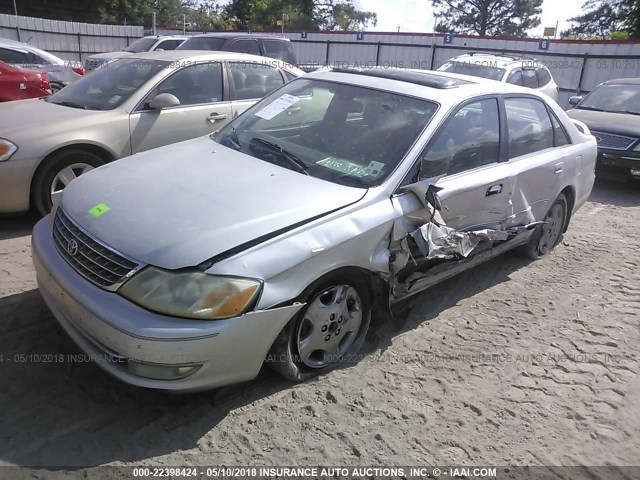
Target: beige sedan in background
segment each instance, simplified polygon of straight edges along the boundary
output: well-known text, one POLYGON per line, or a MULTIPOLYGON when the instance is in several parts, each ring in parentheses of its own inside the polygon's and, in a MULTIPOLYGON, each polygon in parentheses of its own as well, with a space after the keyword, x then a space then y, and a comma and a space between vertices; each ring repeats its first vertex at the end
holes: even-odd
POLYGON ((78 176, 109 161, 161 146, 201 136, 219 129, 262 97, 294 78, 304 74, 301 70, 269 58, 236 53, 206 52, 178 51, 141 53, 111 62, 48 98, 12 102, 0 105, 0 213, 22 212, 33 206, 43 215, 49 212, 55 199, 70 182, 78 176))

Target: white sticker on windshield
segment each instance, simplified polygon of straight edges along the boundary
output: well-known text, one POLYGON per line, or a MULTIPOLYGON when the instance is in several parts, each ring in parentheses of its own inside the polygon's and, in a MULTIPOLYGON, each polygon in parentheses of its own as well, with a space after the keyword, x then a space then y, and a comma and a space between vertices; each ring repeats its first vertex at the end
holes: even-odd
POLYGON ((375 161, 371 161, 369 165, 365 168, 364 173, 365 175, 378 176, 382 170, 386 165, 383 163, 375 161))
POLYGON ((267 106, 255 114, 257 116, 264 119, 269 120, 273 118, 277 115, 291 106, 300 100, 299 97, 293 96, 288 94, 284 94, 267 106))

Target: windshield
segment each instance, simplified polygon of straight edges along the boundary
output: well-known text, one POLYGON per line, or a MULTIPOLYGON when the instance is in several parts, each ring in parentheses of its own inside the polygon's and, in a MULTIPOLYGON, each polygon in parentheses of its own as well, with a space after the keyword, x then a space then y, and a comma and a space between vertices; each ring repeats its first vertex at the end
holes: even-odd
POLYGON ((225 42, 225 38, 207 37, 193 37, 188 39, 176 48, 179 50, 221 50, 225 42))
POLYGON ((448 61, 436 70, 443 71, 450 73, 469 75, 479 77, 500 81, 504 75, 505 69, 496 67, 495 61, 482 60, 484 61, 474 61, 473 63, 468 61, 448 61))
POLYGON ((119 106, 140 87, 164 68, 170 64, 166 61, 133 59, 121 59, 107 64, 91 73, 73 82, 57 93, 49 97, 46 101, 75 108, 94 110, 110 110, 119 106))
POLYGON ((135 41, 130 45, 124 49, 124 51, 133 53, 137 53, 149 51, 153 45, 157 42, 158 39, 154 37, 144 37, 135 41))
POLYGON ((592 109, 610 112, 627 113, 640 114, 640 85, 624 84, 601 85, 596 88, 582 100, 576 108, 581 109, 592 109))
POLYGON ((252 156, 304 174, 345 185, 366 188, 381 184, 397 166, 431 119, 439 106, 435 103, 398 94, 345 84, 298 78, 264 99, 212 137, 221 144, 252 156))

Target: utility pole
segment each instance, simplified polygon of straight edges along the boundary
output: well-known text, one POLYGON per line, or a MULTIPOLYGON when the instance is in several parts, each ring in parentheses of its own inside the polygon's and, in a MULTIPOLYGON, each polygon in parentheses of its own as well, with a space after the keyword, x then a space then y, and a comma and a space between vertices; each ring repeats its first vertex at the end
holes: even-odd
POLYGON ((157 12, 153 11, 152 16, 152 25, 153 35, 155 36, 157 35, 156 22, 156 13, 157 12))
POLYGON ((283 37, 284 36, 285 24, 285 14, 283 11, 282 18, 282 27, 281 31, 283 37))
POLYGON ((186 35, 186 16, 185 14, 181 15, 183 16, 183 35, 186 35))
POLYGON ((18 41, 21 41, 21 34, 19 25, 18 12, 17 7, 16 0, 13 0, 14 12, 14 13, 16 17, 16 28, 18 39, 18 41))

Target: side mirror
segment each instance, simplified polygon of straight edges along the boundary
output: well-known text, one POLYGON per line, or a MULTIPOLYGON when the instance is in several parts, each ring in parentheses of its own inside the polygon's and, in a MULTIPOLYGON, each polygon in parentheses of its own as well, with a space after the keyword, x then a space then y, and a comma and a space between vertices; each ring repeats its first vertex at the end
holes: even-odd
POLYGON ((160 52, 165 51, 163 48, 158 48, 153 50, 156 51, 160 52))
POLYGON ((583 98, 582 96, 571 96, 569 99, 569 104, 572 106, 576 106, 583 98))
POLYGON ((148 104, 151 109, 157 110, 161 110, 166 108, 178 106, 180 105, 180 101, 175 95, 168 93, 161 93, 152 99, 148 104))

